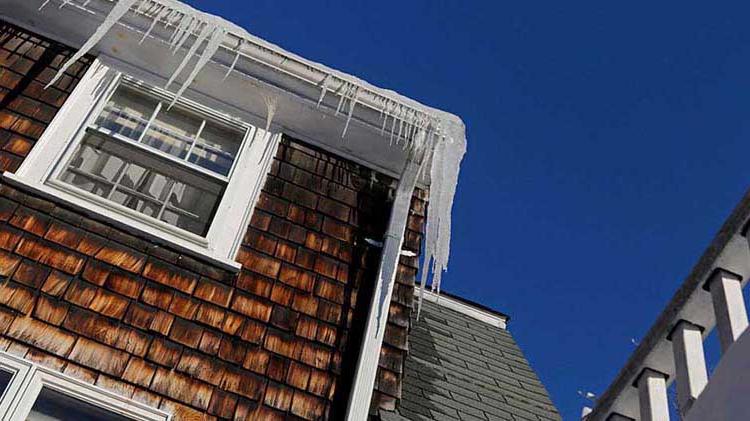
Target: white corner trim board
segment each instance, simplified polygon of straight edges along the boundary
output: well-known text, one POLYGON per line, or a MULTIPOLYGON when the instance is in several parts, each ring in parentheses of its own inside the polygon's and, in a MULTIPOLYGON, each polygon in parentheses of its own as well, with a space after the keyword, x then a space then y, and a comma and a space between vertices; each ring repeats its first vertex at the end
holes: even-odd
MULTIPOLYGON (((425 290, 423 293, 423 299, 429 302, 435 303, 441 306, 455 311, 480 321, 501 329, 506 329, 508 318, 497 314, 492 313, 459 300, 454 299, 445 295, 441 295, 435 292, 425 290)), ((420 293, 420 288, 416 287, 414 292, 417 297, 420 293)))
MULTIPOLYGON (((399 180, 382 249, 381 259, 367 319, 348 405, 347 421, 366 420, 370 408, 383 339, 385 333, 391 300, 409 214, 411 201, 421 167, 420 163, 425 161, 425 149, 430 149, 427 144, 424 148, 414 150, 406 164, 399 180)), ((417 136, 424 136, 423 131, 417 136)))

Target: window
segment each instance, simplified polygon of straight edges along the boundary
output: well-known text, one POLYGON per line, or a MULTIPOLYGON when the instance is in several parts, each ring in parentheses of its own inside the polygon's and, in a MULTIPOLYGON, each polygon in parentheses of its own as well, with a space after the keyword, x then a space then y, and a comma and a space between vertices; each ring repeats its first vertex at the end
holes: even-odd
POLYGON ((93 421, 129 421, 133 420, 150 421, 169 421, 169 414, 86 383, 6 353, 0 351, 0 387, 4 388, 0 400, 0 419, 7 420, 47 421, 51 420, 68 421, 88 420, 93 421))
POLYGON ((205 237, 225 188, 238 151, 248 129, 224 125, 187 110, 179 105, 169 108, 169 103, 146 93, 127 79, 123 79, 93 122, 87 127, 82 139, 58 178, 69 185, 192 233, 205 237))
POLYGON ((230 117, 205 104, 183 99, 175 101, 171 93, 154 87, 157 82, 148 83, 125 75, 96 60, 16 174, 6 175, 9 179, 91 211, 219 262, 230 268, 237 268, 234 257, 265 175, 268 171, 280 135, 272 135, 235 117, 230 117))

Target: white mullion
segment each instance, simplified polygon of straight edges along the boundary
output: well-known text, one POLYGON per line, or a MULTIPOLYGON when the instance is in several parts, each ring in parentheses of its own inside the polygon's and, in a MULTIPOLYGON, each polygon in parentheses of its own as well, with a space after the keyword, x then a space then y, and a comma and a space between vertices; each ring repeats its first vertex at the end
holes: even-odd
POLYGON ((162 102, 160 101, 159 101, 147 123, 143 131, 137 140, 137 143, 142 143, 143 140, 146 134, 151 127, 157 116, 161 110, 162 106, 162 102))
POLYGON ((247 126, 245 129, 242 139, 232 160, 232 164, 227 174, 227 178, 231 177, 234 172, 238 162, 241 158, 242 152, 246 147, 252 146, 252 140, 254 136, 250 136, 253 127, 247 126))
POLYGON ((169 200, 169 198, 172 193, 174 188, 177 183, 173 180, 170 180, 171 184, 167 192, 167 194, 164 200, 160 205, 160 209, 156 217, 157 219, 161 220, 161 219, 166 208, 169 200))
POLYGON ((184 160, 187 162, 189 162, 188 160, 194 149, 196 144, 206 125, 206 121, 207 120, 203 119, 199 128, 196 134, 193 138, 192 140, 193 140, 187 153, 184 160))
POLYGON ((116 180, 113 185, 113 187, 109 194, 107 195, 107 199, 111 201, 111 197, 117 188, 120 184, 126 173, 129 169, 131 162, 125 162, 125 164, 123 167, 122 171, 118 176, 116 180))

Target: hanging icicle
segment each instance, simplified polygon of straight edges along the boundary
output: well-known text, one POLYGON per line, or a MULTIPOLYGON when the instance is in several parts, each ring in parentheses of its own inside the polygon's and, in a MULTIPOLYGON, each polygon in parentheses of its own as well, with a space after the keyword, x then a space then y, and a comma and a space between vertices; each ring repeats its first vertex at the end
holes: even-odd
POLYGON ((235 56, 231 64, 226 73, 222 79, 222 82, 226 81, 226 80, 234 69, 235 69, 237 63, 240 57, 240 50, 243 44, 243 40, 240 38, 238 41, 237 47, 234 49, 235 56))
POLYGON ((164 19, 165 21, 168 20, 169 15, 171 12, 171 10, 165 6, 158 6, 159 8, 154 17, 149 27, 139 42, 139 45, 143 43, 146 38, 150 35, 156 25, 164 19))
POLYGON ((340 96, 338 104, 336 110, 335 114, 337 115, 340 113, 348 92, 350 88, 350 84, 347 82, 342 82, 337 93, 340 96))
POLYGON ((67 61, 63 65, 51 81, 44 87, 47 88, 55 83, 64 72, 74 63, 89 52, 103 37, 130 9, 138 0, 119 0, 114 6, 102 24, 97 28, 95 32, 73 56, 67 61))
POLYGON ((350 105, 346 121, 345 126, 342 133, 342 138, 344 138, 347 132, 352 116, 355 106, 357 103, 359 91, 359 86, 354 86, 352 95, 350 99, 350 105))
POLYGON ((320 84, 321 88, 321 91, 316 107, 320 107, 321 104, 328 90, 328 83, 331 78, 331 74, 326 74, 326 75, 320 84))
MULTIPOLYGON (((172 103, 168 105, 172 107, 182 95, 185 91, 193 82, 198 74, 219 49, 226 34, 223 28, 215 24, 207 24, 207 26, 213 26, 206 47, 198 58, 198 62, 193 67, 193 69, 182 84, 172 100, 172 103)), ((197 50, 195 44, 202 44, 204 39, 199 38, 193 45, 183 61, 185 65, 197 50)), ((183 70, 181 68, 174 73, 173 77, 183 70)))
POLYGON ((175 38, 173 46, 173 54, 177 54, 177 53, 194 32, 196 30, 201 26, 202 22, 198 19, 194 17, 183 17, 183 21, 188 21, 188 23, 175 38))
POLYGON ((425 252, 420 284, 420 294, 418 302, 418 318, 421 311, 422 298, 426 285, 428 274, 432 270, 432 290, 439 294, 441 286, 443 272, 447 271, 450 252, 451 228, 452 223, 451 215, 461 162, 466 151, 465 127, 454 122, 443 121, 437 131, 445 130, 446 135, 437 138, 431 162, 430 179, 430 204, 428 209, 425 239, 425 252))
POLYGON ((265 132, 269 132, 273 119, 277 110, 278 104, 278 97, 271 95, 264 95, 263 98, 267 109, 266 120, 265 132))

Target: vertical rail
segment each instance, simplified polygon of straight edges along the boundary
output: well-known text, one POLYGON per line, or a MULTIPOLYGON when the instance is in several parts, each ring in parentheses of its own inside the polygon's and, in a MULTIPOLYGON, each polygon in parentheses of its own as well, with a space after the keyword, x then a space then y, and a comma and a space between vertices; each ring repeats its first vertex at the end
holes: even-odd
POLYGON ((675 376, 679 413, 684 416, 708 383, 708 376, 706 367, 702 333, 703 328, 687 321, 680 320, 671 334, 676 372, 675 376))
POLYGON ((641 373, 637 381, 640 409, 640 417, 641 421, 669 421, 669 414, 668 399, 666 385, 666 376, 662 373, 646 368, 641 373))
POLYGON ((744 302, 742 291, 741 279, 738 275, 722 270, 717 270, 710 279, 708 285, 712 298, 716 321, 722 353, 725 353, 728 349, 745 330, 748 326, 748 317, 744 302))

